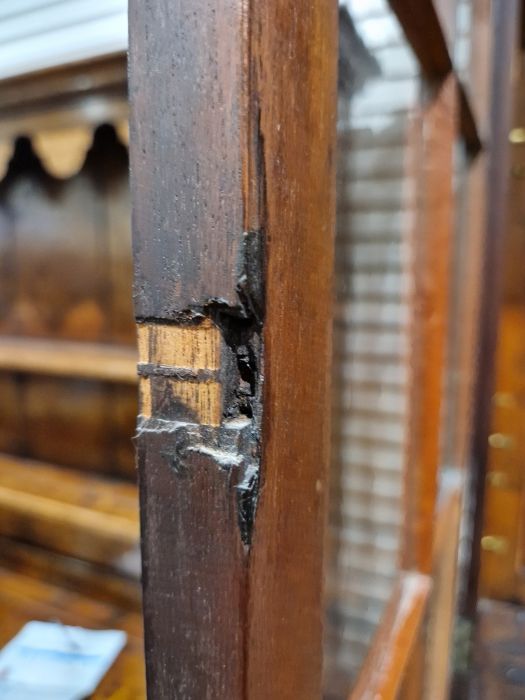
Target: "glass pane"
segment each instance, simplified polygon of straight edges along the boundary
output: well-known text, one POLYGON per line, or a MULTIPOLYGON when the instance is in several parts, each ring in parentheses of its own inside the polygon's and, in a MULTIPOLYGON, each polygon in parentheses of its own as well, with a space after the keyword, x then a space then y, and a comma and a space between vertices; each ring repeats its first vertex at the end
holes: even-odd
POLYGON ((340 12, 340 80, 339 89, 335 323, 334 332, 333 429, 325 668, 325 698, 346 698, 367 653, 397 578, 403 506, 404 457, 408 384, 408 337, 409 237, 413 232, 415 200, 410 145, 413 134, 413 111, 418 98, 420 84, 417 64, 387 3, 380 0, 364 3, 357 0, 347 0, 340 12))

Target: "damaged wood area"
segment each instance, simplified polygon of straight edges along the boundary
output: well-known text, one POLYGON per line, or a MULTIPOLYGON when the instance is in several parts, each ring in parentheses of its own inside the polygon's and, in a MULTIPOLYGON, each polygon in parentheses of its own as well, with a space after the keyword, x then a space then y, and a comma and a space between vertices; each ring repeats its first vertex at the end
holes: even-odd
POLYGON ((137 442, 143 518, 143 559, 147 640, 155 675, 161 672, 161 686, 188 692, 184 697, 205 697, 206 689, 214 688, 212 697, 241 697, 245 661, 241 630, 246 628, 250 552, 257 507, 261 465, 261 433, 262 345, 259 322, 227 313, 224 303, 210 302, 201 311, 185 310, 173 321, 138 323, 140 396, 137 442), (172 676, 173 663, 158 663, 166 652, 177 654, 177 672, 172 676), (195 669, 196 658, 204 665, 202 673, 195 669))
POLYGON ((244 545, 250 546, 257 501, 260 467, 261 390, 261 340, 257 326, 246 319, 228 318, 222 307, 210 303, 206 310, 216 321, 196 312, 184 314, 184 320, 173 324, 143 323, 138 325, 140 392, 140 412, 137 439, 150 434, 163 433, 172 446, 161 453, 172 472, 180 479, 192 479, 194 457, 204 456, 227 476, 227 490, 233 490, 240 537, 244 545))

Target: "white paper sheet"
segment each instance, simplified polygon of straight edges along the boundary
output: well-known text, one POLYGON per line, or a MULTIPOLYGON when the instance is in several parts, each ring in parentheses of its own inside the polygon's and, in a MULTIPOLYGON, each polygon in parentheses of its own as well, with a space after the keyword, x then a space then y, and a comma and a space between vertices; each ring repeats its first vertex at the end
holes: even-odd
POLYGON ((5 700, 82 700, 93 692, 125 644, 127 638, 124 632, 115 630, 97 631, 51 623, 33 621, 27 624, 0 652, 0 699, 5 700))

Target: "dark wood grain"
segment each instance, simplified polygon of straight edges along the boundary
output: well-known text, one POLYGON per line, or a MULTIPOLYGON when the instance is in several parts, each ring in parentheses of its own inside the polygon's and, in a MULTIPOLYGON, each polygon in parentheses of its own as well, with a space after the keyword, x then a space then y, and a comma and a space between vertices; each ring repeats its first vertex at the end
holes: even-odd
POLYGON ((135 485, 96 477, 53 465, 13 457, 9 455, 0 454, 0 534, 38 544, 44 547, 89 561, 105 564, 118 569, 121 561, 134 555, 138 547, 138 501, 135 485))
POLYGON ((144 597, 147 675, 149 679, 150 697, 221 698, 242 698, 245 668, 245 634, 246 558, 238 532, 232 476, 226 469, 220 470, 212 458, 197 455, 185 463, 184 472, 175 473, 167 456, 173 449, 172 436, 159 434, 139 446, 140 481, 142 493, 144 597))
POLYGON ((252 700, 269 698, 317 700, 321 695, 322 559, 327 490, 330 410, 328 371, 331 353, 332 316, 333 233, 335 213, 335 139, 337 7, 329 0, 311 3, 308 12, 301 12, 295 3, 274 1, 254 4, 254 44, 261 67, 258 79, 266 184, 267 277, 263 446, 263 484, 252 553, 250 589, 250 648, 248 697, 252 700))
POLYGON ((242 242, 243 220, 241 141, 244 120, 242 99, 245 41, 246 4, 240 0, 196 0, 190 4, 171 5, 158 0, 148 3, 130 2, 131 47, 130 56, 130 77, 132 169, 138 176, 131 179, 132 198, 141 205, 133 208, 136 316, 148 318, 174 318, 183 310, 217 298, 237 308, 237 260, 242 242))
MULTIPOLYGON (((452 9, 451 3, 447 8, 447 12, 443 12, 443 2, 439 8, 434 0, 389 0, 389 3, 399 22, 426 78, 439 81, 454 71, 454 62, 451 56, 451 49, 449 45, 449 40, 452 34, 451 27, 445 27, 442 21, 452 9)), ((458 81, 458 87, 460 107, 460 128, 467 147, 471 153, 476 153, 480 150, 482 143, 479 132, 479 125, 473 110, 468 89, 458 81)))
POLYGON ((334 158, 337 46, 337 4, 331 0, 315 0, 303 14, 291 0, 261 4, 231 0, 170 5, 160 0, 144 3, 135 0, 130 7, 131 43, 131 149, 136 311, 141 353, 141 412, 137 437, 142 511, 147 676, 150 698, 318 698, 321 692, 322 572, 329 406, 327 387, 330 351, 332 247, 335 200, 334 158))
POLYGON ((74 467, 135 477, 131 439, 134 429, 137 402, 134 389, 118 389, 98 380, 133 381, 135 360, 131 346, 136 340, 131 305, 131 263, 127 148, 118 141, 113 126, 103 125, 93 132, 93 139, 80 172, 65 181, 51 176, 38 158, 28 138, 18 138, 6 176, 0 184, 0 235, 5 275, 1 275, 0 290, 2 308, 1 331, 12 335, 0 341, 3 395, 0 404, 2 422, 10 432, 2 431, 2 448, 16 454, 74 467), (120 351, 108 343, 127 343, 120 351), (96 346, 84 341, 101 341, 96 346), (55 344, 60 337, 65 344, 55 344))
POLYGON ((389 4, 396 15, 412 47, 425 74, 432 79, 441 79, 452 70, 452 62, 450 56, 445 33, 435 2, 431 0, 389 0, 389 4))
POLYGON ((494 359, 497 340, 497 327, 501 293, 503 231, 506 221, 507 207, 509 150, 508 145, 508 136, 511 120, 511 91, 510 68, 518 42, 518 29, 519 3, 515 0, 497 0, 493 5, 492 45, 493 53, 491 76, 489 129, 491 148, 487 167, 488 197, 483 249, 482 274, 483 284, 480 301, 478 361, 473 392, 476 411, 470 453, 473 466, 472 488, 475 505, 472 523, 472 542, 465 595, 462 604, 462 612, 472 620, 475 615, 479 583, 480 545, 483 524, 484 493, 488 453, 487 437, 489 433, 494 377, 494 359))

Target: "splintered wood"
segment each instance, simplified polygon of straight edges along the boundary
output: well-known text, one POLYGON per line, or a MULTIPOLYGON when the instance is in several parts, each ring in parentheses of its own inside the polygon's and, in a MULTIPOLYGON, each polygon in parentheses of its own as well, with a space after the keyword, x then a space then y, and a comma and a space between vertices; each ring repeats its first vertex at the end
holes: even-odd
POLYGON ((187 325, 138 324, 138 331, 140 385, 141 413, 145 418, 154 417, 170 420, 178 419, 213 426, 220 426, 222 414, 222 388, 218 378, 221 361, 221 333, 208 318, 199 323, 187 325))

